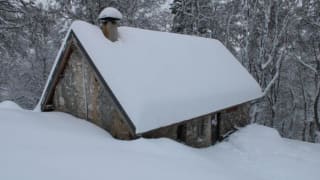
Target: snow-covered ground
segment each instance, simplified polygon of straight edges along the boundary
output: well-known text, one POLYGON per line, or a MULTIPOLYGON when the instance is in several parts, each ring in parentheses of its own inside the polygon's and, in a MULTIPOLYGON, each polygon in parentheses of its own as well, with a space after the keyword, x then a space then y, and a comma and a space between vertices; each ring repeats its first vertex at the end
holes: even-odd
POLYGON ((76 180, 121 179, 149 179, 155 180, 176 179, 191 179, 195 180, 206 179, 233 180, 319 180, 320 154, 320 145, 296 141, 280 138, 277 132, 273 129, 257 125, 251 125, 232 135, 229 140, 209 148, 201 149, 196 149, 185 146, 168 139, 156 139, 152 140, 140 139, 133 141, 121 141, 113 139, 108 133, 87 122, 63 113, 42 113, 23 110, 10 102, 0 103, 0 179, 7 180, 76 180))

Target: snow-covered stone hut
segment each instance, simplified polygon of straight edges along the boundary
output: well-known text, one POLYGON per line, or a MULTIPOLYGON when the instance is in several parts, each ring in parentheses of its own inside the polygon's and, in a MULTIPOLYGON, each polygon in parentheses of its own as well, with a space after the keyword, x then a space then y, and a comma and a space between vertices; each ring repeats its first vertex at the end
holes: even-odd
POLYGON ((205 147, 212 144, 229 132, 248 123, 248 102, 262 96, 261 89, 255 80, 246 70, 220 42, 216 40, 163 32, 159 32, 128 27, 117 27, 117 23, 122 14, 111 8, 100 14, 101 28, 85 22, 77 21, 72 24, 55 62, 40 101, 41 111, 62 111, 92 122, 106 130, 116 138, 129 140, 141 137, 152 138, 167 137, 194 147, 205 147))

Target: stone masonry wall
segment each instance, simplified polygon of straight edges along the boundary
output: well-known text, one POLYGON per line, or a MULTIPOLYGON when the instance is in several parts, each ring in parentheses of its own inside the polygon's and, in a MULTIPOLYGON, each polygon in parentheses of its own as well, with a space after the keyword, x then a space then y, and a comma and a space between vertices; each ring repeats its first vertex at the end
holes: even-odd
POLYGON ((75 116, 92 122, 108 131, 110 134, 119 139, 131 139, 134 135, 131 133, 130 128, 126 123, 121 113, 120 113, 111 96, 101 83, 83 55, 76 48, 72 53, 68 61, 63 74, 60 79, 56 87, 53 99, 53 103, 55 110, 69 113, 75 116))
POLYGON ((211 145, 212 144, 211 133, 211 115, 206 115, 208 116, 203 116, 190 121, 187 123, 186 124, 186 139, 185 143, 194 147, 206 147, 211 145))
POLYGON ((194 147, 206 147, 211 145, 212 143, 211 134, 211 115, 208 115, 204 116, 187 121, 180 123, 164 127, 144 133, 142 135, 143 137, 148 138, 158 138, 165 137, 181 142, 185 143, 187 145, 194 147), (179 133, 179 128, 183 127, 184 128, 182 132, 183 134, 178 135, 179 133))
POLYGON ((243 104, 219 112, 208 115, 203 116, 186 121, 176 124, 164 127, 142 134, 143 137, 150 138, 157 138, 166 137, 177 141, 182 142, 187 145, 194 147, 207 147, 222 139, 226 134, 235 130, 239 127, 243 127, 249 123, 249 104, 243 104), (179 137, 178 133, 185 133, 179 137), (184 129, 180 132, 179 131, 179 127, 184 129))
POLYGON ((237 106, 221 111, 219 115, 220 120, 219 125, 219 133, 220 137, 223 137, 229 133, 235 130, 239 127, 243 127, 248 124, 250 123, 249 120, 249 107, 250 107, 248 103, 244 104, 237 106))

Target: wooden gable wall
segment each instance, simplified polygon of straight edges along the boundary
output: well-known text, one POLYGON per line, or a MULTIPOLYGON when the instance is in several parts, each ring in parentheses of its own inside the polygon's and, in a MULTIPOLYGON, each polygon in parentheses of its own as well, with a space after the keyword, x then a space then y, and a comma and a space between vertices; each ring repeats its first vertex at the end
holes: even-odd
POLYGON ((132 128, 130 123, 127 123, 125 116, 120 109, 121 109, 115 101, 113 95, 104 85, 101 78, 97 73, 87 56, 85 56, 82 48, 77 44, 77 40, 73 37, 69 39, 68 44, 55 70, 55 74, 52 78, 50 85, 48 89, 47 96, 42 106, 44 111, 52 110, 69 113, 77 117, 90 121, 108 131, 110 134, 119 139, 131 139, 135 137, 134 129, 132 128))

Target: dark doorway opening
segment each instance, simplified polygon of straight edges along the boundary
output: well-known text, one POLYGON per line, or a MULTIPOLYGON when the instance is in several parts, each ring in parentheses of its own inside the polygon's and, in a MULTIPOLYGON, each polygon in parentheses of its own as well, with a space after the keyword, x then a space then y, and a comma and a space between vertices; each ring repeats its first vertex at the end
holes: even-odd
POLYGON ((177 127, 177 139, 178 141, 182 141, 185 142, 186 140, 186 125, 184 124, 180 125, 177 127))

